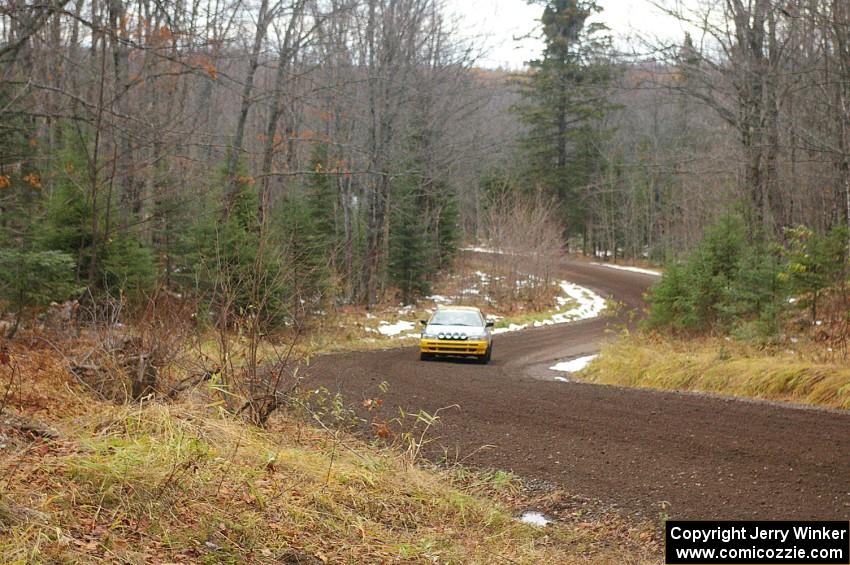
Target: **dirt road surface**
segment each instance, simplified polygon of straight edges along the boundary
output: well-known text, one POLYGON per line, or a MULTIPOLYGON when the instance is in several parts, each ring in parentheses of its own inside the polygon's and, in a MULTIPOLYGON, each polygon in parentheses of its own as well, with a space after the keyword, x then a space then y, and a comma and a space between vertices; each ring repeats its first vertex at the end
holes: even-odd
POLYGON ((655 280, 651 276, 566 260, 560 267, 559 276, 623 303, 618 315, 496 336, 492 363, 484 366, 457 360, 420 362, 416 348, 329 355, 316 359, 310 371, 310 381, 340 391, 354 403, 373 396, 383 397, 382 415, 392 417, 400 406, 410 413, 422 409, 430 413, 454 404, 458 407, 442 411, 436 441, 430 446, 432 454, 445 450, 451 460, 462 460, 466 465, 509 470, 523 477, 549 481, 576 495, 597 500, 639 517, 657 518, 662 500, 669 504, 669 517, 697 519, 847 519, 850 515, 850 413, 845 413, 684 393, 632 389, 553 380, 558 374, 548 369, 554 362, 591 353, 630 321, 643 306, 642 293, 655 280), (383 380, 390 384, 386 395, 376 390, 383 380))

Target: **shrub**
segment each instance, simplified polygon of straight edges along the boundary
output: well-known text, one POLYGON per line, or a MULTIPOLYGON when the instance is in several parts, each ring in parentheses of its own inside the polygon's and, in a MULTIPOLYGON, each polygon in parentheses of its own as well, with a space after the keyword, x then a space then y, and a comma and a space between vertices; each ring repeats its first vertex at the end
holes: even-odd
POLYGON ((58 251, 27 251, 0 249, 0 298, 11 304, 16 312, 16 320, 14 328, 10 333, 12 336, 17 328, 22 316, 27 308, 46 305, 53 301, 66 300, 76 289, 74 282, 74 270, 75 266, 72 256, 58 251))
POLYGON ((717 224, 708 230, 695 251, 683 261, 669 265, 663 277, 654 288, 650 297, 650 310, 646 324, 652 328, 705 332, 716 331, 726 333, 738 330, 750 333, 772 334, 776 331, 786 292, 780 276, 780 263, 777 253, 766 242, 748 242, 745 225, 739 216, 730 214, 721 218, 717 224))
POLYGON ((73 144, 61 152, 59 157, 65 166, 56 171, 55 186, 44 202, 44 217, 33 223, 34 245, 39 249, 57 251, 73 259, 80 280, 86 280, 93 287, 89 290, 94 294, 101 292, 121 294, 137 299, 153 288, 156 276, 155 260, 152 251, 133 233, 125 229, 119 229, 109 220, 118 216, 115 207, 101 194, 93 204, 86 188, 87 183, 84 140, 73 144))
POLYGON ((781 278, 788 282, 792 291, 799 296, 798 305, 811 309, 812 321, 818 317, 818 300, 824 290, 831 287, 842 286, 846 284, 848 273, 848 241, 850 234, 845 226, 835 227, 825 234, 818 234, 804 226, 799 226, 786 231, 789 241, 788 249, 784 251, 787 262, 781 278))

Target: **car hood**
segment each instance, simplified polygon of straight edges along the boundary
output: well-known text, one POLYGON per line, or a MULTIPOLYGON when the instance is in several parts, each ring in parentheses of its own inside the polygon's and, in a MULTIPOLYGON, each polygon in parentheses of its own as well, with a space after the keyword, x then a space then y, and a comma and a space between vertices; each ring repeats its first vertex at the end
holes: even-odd
POLYGON ((486 333, 484 327, 463 326, 451 325, 430 325, 426 327, 425 333, 430 336, 433 336, 440 333, 456 333, 460 334, 465 333, 468 335, 472 334, 475 335, 482 335, 486 333))

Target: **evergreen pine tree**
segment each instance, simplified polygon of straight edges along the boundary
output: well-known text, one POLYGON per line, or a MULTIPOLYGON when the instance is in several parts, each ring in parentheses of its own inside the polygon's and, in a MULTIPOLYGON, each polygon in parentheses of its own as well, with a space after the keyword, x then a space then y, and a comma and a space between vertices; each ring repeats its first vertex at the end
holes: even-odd
POLYGON ((234 188, 229 203, 229 212, 223 222, 219 220, 220 216, 215 210, 203 215, 194 228, 197 258, 190 258, 187 267, 195 270, 198 289, 201 296, 211 297, 210 307, 219 316, 223 313, 233 316, 244 315, 260 307, 257 298, 262 298, 262 316, 266 322, 273 325, 281 321, 286 309, 286 302, 291 293, 286 287, 286 279, 283 275, 280 258, 273 246, 260 240, 267 237, 258 222, 257 213, 259 199, 252 179, 244 173, 244 165, 238 162, 234 188))
POLYGON ((416 295, 428 293, 430 289, 429 274, 431 270, 433 248, 426 237, 426 228, 422 213, 421 192, 419 188, 418 178, 414 175, 408 175, 397 183, 393 198, 394 203, 390 223, 389 259, 388 272, 390 280, 402 292, 402 300, 409 304, 416 295))
POLYGON ((86 138, 78 135, 67 135, 67 145, 60 153, 54 177, 54 186, 45 206, 44 221, 39 224, 35 243, 40 249, 65 253, 75 259, 77 280, 82 283, 90 269, 93 257, 97 256, 98 260, 94 267, 93 292, 105 291, 116 294, 126 295, 130 298, 137 298, 155 285, 156 271, 153 253, 135 233, 119 230, 117 225, 108 223, 107 219, 117 217, 116 209, 107 209, 107 200, 103 194, 99 194, 97 206, 93 207, 85 187, 89 185, 85 152, 86 138), (94 236, 93 228, 96 224, 98 237, 94 236), (98 210, 97 217, 93 217, 94 209, 98 210))
POLYGON ((823 292, 833 286, 844 288, 847 282, 850 269, 847 244, 850 234, 845 226, 834 226, 825 234, 819 234, 802 225, 785 230, 790 243, 785 251, 786 264, 781 278, 788 283, 799 298, 797 305, 810 309, 812 322, 818 318, 818 306, 820 297, 823 292))
POLYGON ((650 327, 678 330, 735 332, 742 335, 755 333, 766 337, 777 330, 780 312, 785 303, 786 289, 780 282, 778 256, 765 244, 753 245, 747 241, 745 223, 738 214, 725 214, 706 232, 698 247, 680 264, 669 264, 662 278, 654 287, 650 300, 650 310, 646 324, 650 327))
POLYGON ((317 294, 324 295, 329 291, 336 271, 338 244, 336 209, 337 197, 336 177, 328 162, 327 145, 321 144, 316 147, 311 160, 311 174, 308 180, 306 199, 306 215, 303 234, 306 248, 306 265, 312 285, 317 294))
POLYGON ((318 145, 311 156, 311 171, 302 187, 291 191, 273 213, 272 228, 276 240, 285 251, 286 268, 292 273, 293 285, 292 292, 307 304, 316 305, 332 295, 338 262, 337 256, 339 243, 337 232, 336 203, 337 199, 336 176, 328 163, 327 146, 318 145))
POLYGON ((564 210, 564 219, 571 234, 583 233, 585 214, 578 190, 590 183, 594 174, 602 166, 598 146, 605 135, 598 123, 609 106, 605 92, 611 76, 611 68, 606 58, 609 40, 600 33, 606 29, 600 24, 587 24, 588 17, 601 10, 593 0, 545 0, 541 21, 545 47, 541 58, 531 61, 529 75, 522 83, 523 101, 515 108, 529 129, 521 144, 528 157, 531 186, 538 185, 557 197, 564 210))
MULTIPOLYGON (((40 247, 38 237, 41 231, 46 188, 42 183, 42 174, 36 165, 37 147, 34 128, 31 121, 21 118, 11 118, 0 130, 0 300, 15 313, 15 323, 7 337, 12 337, 29 308, 67 299, 75 292, 73 255, 40 247)), ((0 106, 6 98, 5 88, 0 87, 0 106)))
POLYGON ((435 233, 434 241, 437 252, 435 256, 436 269, 445 269, 449 267, 457 252, 460 236, 459 220, 460 216, 456 194, 447 186, 441 183, 435 197, 440 201, 434 204, 438 207, 437 222, 433 229, 435 233))

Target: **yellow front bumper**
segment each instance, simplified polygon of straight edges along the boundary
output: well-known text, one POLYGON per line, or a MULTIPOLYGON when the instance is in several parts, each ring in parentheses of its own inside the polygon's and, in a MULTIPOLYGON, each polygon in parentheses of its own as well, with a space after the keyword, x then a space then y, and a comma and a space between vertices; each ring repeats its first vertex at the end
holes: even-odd
POLYGON ((453 355, 485 355, 488 345, 488 340, 451 340, 429 339, 420 339, 420 351, 423 353, 453 355))

